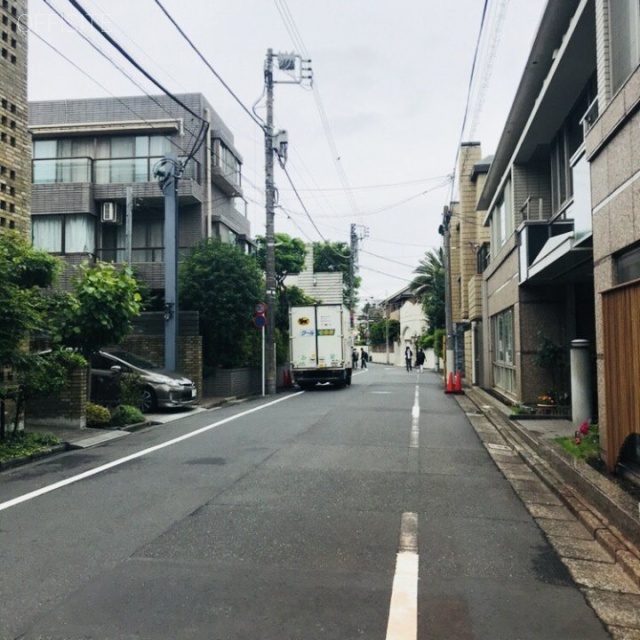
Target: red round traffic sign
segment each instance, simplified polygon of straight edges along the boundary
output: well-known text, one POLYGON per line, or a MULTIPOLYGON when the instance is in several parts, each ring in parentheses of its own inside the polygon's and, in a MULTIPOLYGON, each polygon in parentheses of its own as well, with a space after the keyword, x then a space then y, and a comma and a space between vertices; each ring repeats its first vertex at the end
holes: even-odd
POLYGON ((266 326, 266 321, 267 323, 266 317, 263 315, 257 315, 253 317, 253 322, 256 328, 262 328, 266 326))
POLYGON ((264 315, 265 311, 266 312, 267 308, 266 304, 262 302, 256 304, 255 309, 255 313, 259 315, 264 315))

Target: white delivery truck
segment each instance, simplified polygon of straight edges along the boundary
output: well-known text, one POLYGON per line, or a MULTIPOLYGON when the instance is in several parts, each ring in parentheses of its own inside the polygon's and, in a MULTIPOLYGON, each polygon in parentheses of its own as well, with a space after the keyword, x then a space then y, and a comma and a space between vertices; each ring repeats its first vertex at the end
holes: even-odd
POLYGON ((290 346, 291 380, 302 389, 310 388, 319 383, 329 383, 343 387, 351 384, 352 368, 352 347, 353 343, 350 327, 349 310, 341 304, 316 304, 318 305, 296 306, 290 308, 290 346))

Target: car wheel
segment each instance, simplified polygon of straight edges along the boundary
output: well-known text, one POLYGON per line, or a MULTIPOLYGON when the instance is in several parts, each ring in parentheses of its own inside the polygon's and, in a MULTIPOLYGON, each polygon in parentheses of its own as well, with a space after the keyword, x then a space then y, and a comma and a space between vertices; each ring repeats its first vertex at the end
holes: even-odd
POLYGON ((140 402, 140 408, 143 413, 147 413, 152 411, 156 409, 157 405, 157 399, 154 390, 150 387, 145 387, 143 390, 140 402))

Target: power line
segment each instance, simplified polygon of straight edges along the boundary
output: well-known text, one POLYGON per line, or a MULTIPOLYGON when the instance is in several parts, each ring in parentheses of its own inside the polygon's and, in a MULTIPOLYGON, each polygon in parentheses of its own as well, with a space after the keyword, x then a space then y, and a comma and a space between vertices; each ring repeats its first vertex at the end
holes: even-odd
POLYGON ((177 104, 202 123, 200 133, 194 142, 193 148, 191 152, 187 157, 186 162, 192 158, 204 142, 209 123, 200 115, 195 112, 171 92, 141 65, 112 37, 108 34, 80 4, 77 0, 67 0, 102 37, 106 39, 121 55, 141 73, 177 104))
MULTIPOLYGON (((424 178, 401 182, 393 183, 384 183, 373 185, 367 185, 355 187, 351 187, 352 191, 381 189, 405 186, 420 183, 428 182, 434 180, 450 179, 451 175, 441 175, 430 178, 424 178)), ((335 187, 321 188, 319 187, 315 189, 297 189, 301 192, 311 192, 315 191, 320 192, 342 192, 344 187, 335 187)), ((282 189, 280 190, 284 191, 287 189, 282 189)))
POLYGON ((409 265, 405 263, 394 260, 393 259, 378 255, 362 249, 361 248, 360 252, 374 257, 377 258, 402 266, 410 268, 414 268, 413 265, 409 265))
POLYGON ((459 155, 469 110, 471 93, 476 66, 478 57, 478 53, 487 11, 488 4, 488 0, 485 0, 482 13, 480 27, 476 43, 472 66, 469 80, 467 96, 460 135, 460 139, 457 146, 453 170, 452 174, 453 178, 451 184, 451 194, 449 201, 453 200, 453 191, 457 169, 458 159, 459 155))
MULTIPOLYGON (((41 41, 81 73, 110 95, 120 102, 121 104, 143 122, 152 126, 152 123, 148 122, 142 115, 138 113, 128 105, 120 98, 114 94, 98 81, 90 74, 83 69, 29 26, 30 33, 41 41)), ((162 136, 178 149, 184 153, 187 154, 186 150, 168 136, 162 136)))
MULTIPOLYGON (((105 59, 147 96, 151 100, 166 113, 173 118, 174 114, 169 111, 156 97, 149 94, 146 89, 101 49, 69 20, 65 14, 60 11, 48 0, 44 0, 45 4, 59 17, 81 37, 101 56, 105 59)), ((79 67, 42 37, 37 36, 42 41, 49 46, 67 61, 111 95, 116 98, 119 102, 143 121, 149 123, 139 114, 130 107, 121 99, 116 96, 79 67)), ((168 136, 162 136, 183 153, 187 155, 190 153, 168 136)), ((184 125, 184 127, 195 139, 198 135, 195 132, 184 125)))
MULTIPOLYGON (((333 161, 336 167, 337 173, 348 201, 354 214, 358 214, 358 207, 352 190, 342 164, 340 155, 338 152, 320 93, 317 79, 312 86, 312 91, 321 122, 333 161)), ((298 29, 293 16, 287 5, 286 0, 274 0, 277 8, 285 23, 285 27, 291 36, 295 45, 306 58, 310 58, 309 52, 305 46, 301 35, 298 29)))
POLYGON ((242 102, 220 75, 208 61, 164 6, 160 0, 154 0, 157 5, 190 46, 200 58, 207 67, 221 83, 234 99, 253 121, 262 129, 264 129, 264 123, 255 116, 242 102))

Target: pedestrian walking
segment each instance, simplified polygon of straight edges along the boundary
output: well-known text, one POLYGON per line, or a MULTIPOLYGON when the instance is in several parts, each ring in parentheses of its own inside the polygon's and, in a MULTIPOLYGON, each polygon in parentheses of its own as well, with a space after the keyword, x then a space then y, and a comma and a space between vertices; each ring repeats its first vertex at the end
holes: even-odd
POLYGON ((352 352, 352 367, 357 369, 358 365, 358 360, 359 358, 357 349, 353 349, 352 352))
POLYGON ((363 369, 369 368, 367 367, 368 357, 368 353, 363 350, 365 349, 361 349, 360 359, 361 363, 361 368, 365 368, 363 369))
POLYGON ((422 348, 420 347, 417 352, 416 357, 416 367, 419 373, 422 373, 423 369, 423 367, 426 357, 424 352, 422 348))
POLYGON ((408 347, 408 344, 405 350, 405 358, 406 370, 411 372, 412 368, 412 363, 413 353, 409 345, 408 347))

